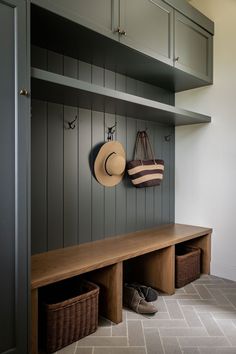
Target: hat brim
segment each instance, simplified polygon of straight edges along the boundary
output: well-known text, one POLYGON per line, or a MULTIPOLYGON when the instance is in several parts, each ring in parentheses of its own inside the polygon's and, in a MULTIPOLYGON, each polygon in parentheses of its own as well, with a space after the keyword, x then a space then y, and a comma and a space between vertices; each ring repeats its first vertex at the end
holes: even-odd
POLYGON ((96 178, 99 183, 105 186, 110 187, 114 186, 120 183, 120 182, 123 178, 125 171, 120 175, 114 175, 110 176, 106 171, 105 169, 105 165, 104 165, 107 157, 113 152, 124 157, 125 159, 125 152, 123 147, 121 143, 117 141, 112 141, 105 143, 100 149, 95 160, 94 167, 94 173, 96 178))

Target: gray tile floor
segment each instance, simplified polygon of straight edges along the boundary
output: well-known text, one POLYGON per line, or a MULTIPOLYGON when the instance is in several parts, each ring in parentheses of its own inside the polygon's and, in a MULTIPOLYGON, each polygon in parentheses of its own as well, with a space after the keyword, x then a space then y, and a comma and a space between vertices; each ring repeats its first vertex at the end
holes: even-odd
POLYGON ((159 310, 154 316, 143 316, 125 309, 123 315, 124 319, 122 323, 118 325, 113 324, 105 319, 100 319, 99 329, 93 334, 57 352, 57 354, 211 354, 215 353, 220 354, 236 354, 236 282, 231 281, 212 276, 203 275, 201 278, 181 289, 176 290, 175 295, 169 296, 162 294, 158 299, 156 303, 159 310))

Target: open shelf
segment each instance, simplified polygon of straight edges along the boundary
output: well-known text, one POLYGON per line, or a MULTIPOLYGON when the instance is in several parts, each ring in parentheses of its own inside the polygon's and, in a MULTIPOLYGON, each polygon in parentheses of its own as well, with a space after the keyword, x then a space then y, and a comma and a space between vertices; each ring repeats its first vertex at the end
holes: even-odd
POLYGON ((207 123, 211 121, 210 117, 151 100, 145 98, 106 88, 79 80, 50 72, 35 68, 31 68, 32 88, 32 98, 40 99, 72 106, 77 106, 82 108, 91 109, 98 111, 133 117, 138 119, 149 120, 164 124, 175 125, 183 125, 203 123, 207 123))

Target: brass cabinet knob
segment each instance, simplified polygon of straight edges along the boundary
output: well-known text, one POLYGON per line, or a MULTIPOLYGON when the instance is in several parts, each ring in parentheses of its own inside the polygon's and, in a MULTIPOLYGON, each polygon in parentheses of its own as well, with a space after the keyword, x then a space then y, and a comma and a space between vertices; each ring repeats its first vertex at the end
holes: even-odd
POLYGON ((180 57, 178 56, 173 60, 177 62, 178 60, 179 62, 180 57))
POLYGON ((23 89, 20 90, 20 95, 25 96, 29 96, 29 94, 28 90, 23 88, 23 89))
POLYGON ((122 35, 126 36, 126 31, 121 29, 119 26, 114 32, 120 34, 118 35, 122 35))

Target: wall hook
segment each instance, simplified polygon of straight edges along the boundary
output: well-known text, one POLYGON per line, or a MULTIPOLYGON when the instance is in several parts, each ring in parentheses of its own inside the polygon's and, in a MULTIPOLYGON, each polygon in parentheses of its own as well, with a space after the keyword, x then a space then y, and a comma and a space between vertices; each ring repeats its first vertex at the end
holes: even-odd
POLYGON ((76 126, 75 123, 78 117, 76 116, 78 115, 76 115, 74 120, 70 122, 68 122, 69 129, 73 129, 71 130, 75 129, 76 126))
POLYGON ((116 122, 113 126, 106 128, 108 129, 107 136, 107 140, 109 141, 113 141, 113 136, 116 130, 116 126, 117 124, 116 122))
POLYGON ((168 142, 171 140, 171 135, 166 135, 168 136, 164 136, 165 141, 168 142))

